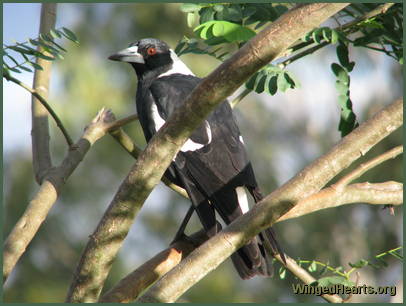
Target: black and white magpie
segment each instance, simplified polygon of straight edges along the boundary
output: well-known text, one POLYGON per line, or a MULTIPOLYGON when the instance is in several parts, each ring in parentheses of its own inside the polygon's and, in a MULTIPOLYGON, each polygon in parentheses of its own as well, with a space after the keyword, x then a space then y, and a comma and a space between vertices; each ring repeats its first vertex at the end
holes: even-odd
MULTIPOLYGON (((215 211, 219 214, 227 225, 249 210, 246 189, 250 193, 256 202, 262 199, 253 170, 245 149, 244 142, 228 102, 224 100, 193 133, 182 147, 165 173, 166 178, 186 190, 205 230, 210 237, 216 234, 219 228, 216 218, 215 211)), ((110 60, 130 63, 135 70, 138 80, 138 84, 136 96, 136 106, 139 119, 146 139, 148 142, 170 116, 176 108, 182 107, 182 103, 189 94, 199 83, 201 79, 195 76, 166 43, 160 40, 151 38, 145 38, 131 44, 128 48, 110 56, 110 60)), ((265 251, 264 242, 269 241, 272 251, 282 253, 275 239, 273 230, 269 228, 257 236, 231 256, 233 263, 239 274, 244 280, 257 275, 270 276, 272 272, 271 265, 271 256, 265 251)))

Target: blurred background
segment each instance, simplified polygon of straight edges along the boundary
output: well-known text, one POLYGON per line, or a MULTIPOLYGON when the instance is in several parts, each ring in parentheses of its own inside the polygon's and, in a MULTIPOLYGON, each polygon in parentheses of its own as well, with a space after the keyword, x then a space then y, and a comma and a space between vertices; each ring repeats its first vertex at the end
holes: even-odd
MULTIPOLYGON (((58 4, 57 28, 64 26, 75 32, 79 39, 80 46, 64 40, 63 45, 68 51, 64 59, 54 62, 51 81, 50 102, 75 140, 101 107, 111 108, 118 119, 135 113, 136 78, 131 66, 108 61, 109 55, 128 46, 133 41, 146 37, 161 38, 174 48, 183 35, 193 36, 179 4, 58 4)), ((288 66, 301 82, 301 88, 274 95, 251 93, 240 103, 235 112, 263 193, 267 194, 285 182, 341 139, 338 129, 339 109, 336 101, 335 78, 330 69, 331 63, 337 61, 334 47, 328 47, 288 66)), ((62 302, 85 244, 134 161, 111 137, 107 136, 96 143, 65 185, 59 199, 4 287, 4 301, 9 302, 62 302)), ((301 218, 283 222, 276 226, 280 242, 288 254, 295 259, 316 260, 349 269, 349 262, 353 263, 362 258, 371 259, 378 254, 402 245, 403 240, 402 209, 396 207, 394 217, 381 207, 358 204, 318 212, 301 218)), ((3 156, 4 178, 3 233, 5 238, 38 188, 34 181, 31 157, 30 116, 30 95, 16 85, 3 81, 3 156)), ((137 219, 116 259, 105 287, 105 291, 131 271, 169 245, 190 203, 160 183, 149 197, 137 219)), ((271 279, 256 278, 246 281, 240 280, 229 259, 191 289, 180 300, 187 302, 322 302, 319 297, 294 295, 290 284, 299 282, 288 273, 285 279, 278 278, 279 264, 275 266, 276 276, 271 279)), ((383 107, 403 95, 403 83, 401 67, 396 61, 381 53, 359 48, 350 48, 350 59, 357 63, 351 75, 351 96, 359 122, 363 122, 383 107)), ((4 3, 3 8, 3 38, 5 45, 37 37, 40 17, 40 3, 4 3)), ((360 283, 375 286, 398 286, 398 295, 394 298, 387 295, 352 297, 353 302, 379 302, 400 301, 403 275, 401 261, 387 257, 388 267, 379 269, 365 267, 360 270, 360 283)), ((360 181, 379 182, 390 180, 402 181, 402 159, 398 157, 385 163, 362 177, 360 181)), ((207 55, 186 55, 181 57, 197 76, 204 77, 220 63, 207 55)), ((54 122, 50 119, 51 141, 54 164, 59 164, 66 151, 66 145, 54 122)), ((364 161, 402 143, 402 131, 398 130, 368 153, 364 161)), ((139 124, 135 121, 124 128, 142 148, 145 144, 139 124)), ((28 84, 32 84, 32 74, 25 72, 16 76, 28 84)), ((192 232, 201 227, 195 218, 187 231, 192 232)))

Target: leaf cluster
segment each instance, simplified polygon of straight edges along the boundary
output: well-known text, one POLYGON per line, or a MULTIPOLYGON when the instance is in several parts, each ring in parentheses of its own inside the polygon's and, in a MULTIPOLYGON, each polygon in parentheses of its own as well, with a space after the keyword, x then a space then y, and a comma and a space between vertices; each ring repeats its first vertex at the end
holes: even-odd
POLYGON ((63 27, 60 29, 52 29, 49 33, 41 34, 35 39, 29 39, 24 42, 17 42, 13 45, 3 45, 2 53, 3 55, 3 74, 9 76, 10 72, 21 73, 22 71, 33 72, 32 68, 38 70, 44 69, 39 64, 35 62, 36 58, 40 58, 49 61, 53 61, 56 59, 64 59, 63 53, 68 51, 54 40, 64 38, 78 44, 78 40, 75 34, 67 28, 63 27), (9 65, 4 58, 8 58, 14 65, 9 65), (21 60, 17 60, 17 55, 20 55, 21 60))
MULTIPOLYGON (((336 87, 338 95, 337 102, 340 108, 340 120, 338 129, 343 137, 358 126, 356 115, 353 110, 350 95, 350 73, 354 67, 355 63, 349 60, 349 47, 362 47, 385 53, 403 64, 403 8, 401 4, 364 4, 354 3, 334 16, 337 26, 325 26, 315 29, 293 44, 277 65, 269 64, 251 77, 246 83, 246 91, 264 92, 275 95, 278 91, 282 92, 299 87, 300 83, 294 75, 285 68, 294 61, 305 57, 328 45, 336 45, 338 63, 332 63, 331 68, 336 78, 336 87)), ((204 54, 211 56, 223 62, 235 48, 239 48, 252 37, 256 35, 257 31, 264 26, 274 21, 290 8, 292 4, 258 3, 223 3, 219 4, 209 3, 200 4, 194 3, 186 3, 181 5, 181 10, 187 14, 188 27, 193 28, 194 37, 183 37, 179 42, 175 50, 179 56, 187 53, 204 54)))
MULTIPOLYGON (((340 284, 347 286, 352 286, 356 285, 350 278, 353 272, 362 268, 369 266, 378 269, 384 268, 388 266, 387 262, 383 259, 386 257, 391 256, 403 262, 403 255, 400 253, 403 247, 398 247, 379 254, 371 260, 361 259, 354 263, 347 263, 352 268, 346 272, 342 266, 334 267, 329 264, 314 260, 311 261, 307 260, 298 260, 297 262, 300 267, 304 266, 310 273, 317 274, 317 280, 310 285, 321 286, 326 287, 331 285, 340 284), (331 273, 329 276, 324 276, 327 272, 331 273)), ((281 279, 285 279, 286 275, 286 267, 281 266, 278 274, 281 279)))

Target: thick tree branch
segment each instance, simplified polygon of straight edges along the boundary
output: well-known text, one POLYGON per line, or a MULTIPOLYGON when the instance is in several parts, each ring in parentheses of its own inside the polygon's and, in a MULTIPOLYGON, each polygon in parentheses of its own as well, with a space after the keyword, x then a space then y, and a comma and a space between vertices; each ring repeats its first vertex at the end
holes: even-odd
POLYGON ((46 176, 39 190, 30 202, 27 208, 22 216, 16 224, 4 244, 3 265, 3 280, 5 281, 19 259, 36 233, 55 202, 62 187, 70 175, 83 159, 91 146, 100 138, 107 133, 107 129, 110 123, 113 119, 112 113, 103 109, 99 113, 88 127, 79 141, 69 149, 66 157, 59 167, 51 169, 46 176))
POLYGON ((293 42, 343 8, 349 3, 327 3, 303 5, 289 11, 246 43, 243 47, 230 58, 223 63, 197 86, 184 102, 184 107, 177 109, 150 141, 146 148, 141 154, 120 187, 84 250, 67 297, 67 302, 93 302, 97 300, 111 266, 112 262, 129 230, 137 213, 152 190, 156 186, 175 155, 191 134, 212 111, 254 73, 289 47, 293 42))
POLYGON ((124 278, 115 286, 103 295, 99 302, 115 302, 126 303, 134 301, 143 291, 169 271, 194 250, 198 246, 205 242, 208 238, 203 229, 190 236, 190 239, 185 238, 178 241, 166 249, 156 255, 124 278))
MULTIPOLYGON (((42 183, 44 177, 52 167, 52 163, 49 145, 49 138, 48 113, 47 109, 43 106, 35 95, 32 95, 32 132, 31 130, 32 142, 33 165, 35 177, 38 184, 42 183)), ((36 63, 41 66, 44 70, 35 70, 34 74, 33 89, 46 100, 48 97, 48 92, 52 62, 37 57, 36 63)), ((39 33, 47 33, 54 28, 56 20, 56 3, 43 3, 41 7, 41 16, 39 33)), ((37 49, 41 52, 44 51, 40 45, 37 49)))
POLYGON ((372 184, 368 183, 361 183, 344 186, 343 188, 337 189, 332 186, 326 188, 317 193, 299 201, 296 206, 278 219, 277 222, 299 217, 311 213, 327 208, 331 208, 348 204, 358 203, 373 204, 384 204, 401 205, 403 202, 403 184, 396 182, 385 182, 383 183, 376 183, 372 184))
POLYGON ((214 269, 240 247, 244 245, 257 234, 273 224, 297 204, 302 199, 308 197, 312 194, 317 192, 329 181, 358 158, 363 155, 381 140, 403 124, 403 100, 398 100, 381 111, 344 138, 326 154, 315 161, 304 169, 292 179, 265 198, 249 211, 228 226, 189 255, 188 260, 183 261, 168 273, 159 281, 149 289, 145 295, 138 299, 139 302, 174 302, 187 290, 207 274, 214 269))

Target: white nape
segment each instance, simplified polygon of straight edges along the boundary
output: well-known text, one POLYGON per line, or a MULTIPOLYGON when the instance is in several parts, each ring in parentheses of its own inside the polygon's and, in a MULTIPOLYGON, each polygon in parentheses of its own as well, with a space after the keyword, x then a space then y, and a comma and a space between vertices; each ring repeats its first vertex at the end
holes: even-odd
POLYGON ((168 75, 179 73, 179 74, 190 75, 194 76, 194 74, 181 60, 171 48, 170 50, 170 56, 173 62, 171 69, 159 75, 158 78, 165 76, 170 76, 168 75))
POLYGON ((246 191, 244 187, 240 186, 235 189, 237 194, 238 200, 238 202, 243 214, 245 214, 249 209, 248 201, 246 191))

